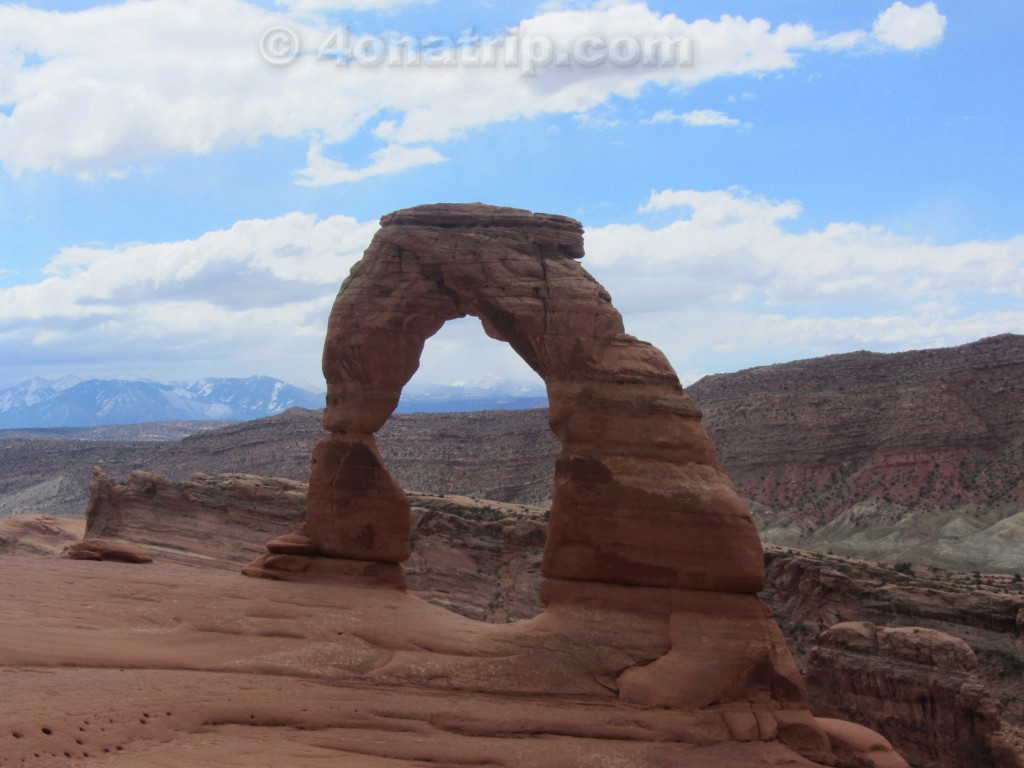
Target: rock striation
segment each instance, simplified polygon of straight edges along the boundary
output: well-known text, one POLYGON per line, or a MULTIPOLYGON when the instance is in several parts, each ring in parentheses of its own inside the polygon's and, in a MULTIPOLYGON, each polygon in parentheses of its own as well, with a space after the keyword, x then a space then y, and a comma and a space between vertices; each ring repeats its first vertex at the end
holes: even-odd
POLYGON ((64 555, 70 559, 77 560, 87 560, 108 561, 143 564, 152 562, 152 558, 146 551, 127 542, 114 539, 88 539, 72 544, 64 551, 64 555))
POLYGON ((820 714, 846 718, 857 712, 857 720, 884 731, 899 750, 913 765, 928 768, 1020 768, 1024 765, 1002 730, 995 704, 973 673, 978 663, 974 653, 963 640, 932 629, 917 627, 878 627, 868 622, 845 622, 834 625, 819 637, 818 645, 811 653, 807 681, 820 714))
POLYGON ((86 513, 86 541, 124 539, 185 562, 196 561, 232 568, 258 555, 267 537, 286 534, 304 514, 306 485, 297 481, 240 474, 209 475, 198 473, 178 484, 153 473, 136 470, 122 483, 115 482, 99 467, 94 467, 89 487, 90 497, 86 513))

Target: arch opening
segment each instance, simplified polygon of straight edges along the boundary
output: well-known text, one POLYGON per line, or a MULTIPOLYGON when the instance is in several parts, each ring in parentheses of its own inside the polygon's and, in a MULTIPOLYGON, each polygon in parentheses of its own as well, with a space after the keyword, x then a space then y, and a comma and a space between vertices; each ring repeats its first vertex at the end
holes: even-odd
POLYGON ((541 558, 553 488, 553 468, 561 446, 549 427, 544 382, 522 362, 508 344, 486 337, 478 318, 470 316, 449 321, 425 343, 418 370, 403 389, 399 406, 375 436, 383 462, 408 497, 411 510, 410 538, 411 556, 402 563, 409 590, 437 605, 471 619, 492 623, 505 623, 533 617, 542 611, 539 595, 541 558))

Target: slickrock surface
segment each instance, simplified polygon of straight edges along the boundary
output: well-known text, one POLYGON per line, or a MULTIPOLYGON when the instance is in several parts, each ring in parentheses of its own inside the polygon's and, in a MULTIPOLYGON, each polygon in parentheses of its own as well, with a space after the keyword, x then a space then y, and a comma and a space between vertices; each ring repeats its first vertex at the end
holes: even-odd
POLYGON ((995 704, 973 674, 978 662, 970 647, 958 638, 930 629, 916 627, 880 628, 868 622, 837 623, 819 637, 818 645, 811 653, 807 680, 820 714, 846 718, 856 711, 859 720, 879 729, 882 725, 894 745, 913 765, 928 768, 1021 768, 1024 764, 1003 733, 995 704))
POLYGON ((665 650, 667 615, 638 612, 635 606, 566 605, 518 624, 490 625, 459 617, 398 590, 249 579, 219 569, 160 561, 144 566, 32 556, 0 556, 0 613, 0 676, 5 720, 0 735, 0 766, 121 766, 130 767, 352 766, 359 768, 414 766, 541 768, 628 766, 635 768, 749 768, 753 766, 811 766, 831 763, 822 731, 805 711, 732 704, 685 710, 637 706, 614 695, 615 680, 623 668, 650 661, 665 650))

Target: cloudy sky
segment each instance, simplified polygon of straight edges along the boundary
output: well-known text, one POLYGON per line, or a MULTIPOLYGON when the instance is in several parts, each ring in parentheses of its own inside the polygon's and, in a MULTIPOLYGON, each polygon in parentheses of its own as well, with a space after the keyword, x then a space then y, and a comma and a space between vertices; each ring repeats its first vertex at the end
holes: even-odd
MULTIPOLYGON (((630 332, 663 348, 685 383, 705 374, 855 349, 890 351, 964 343, 1003 332, 1024 332, 1024 45, 1024 4, 1017 0, 836 0, 604 1, 292 0, 137 0, 119 3, 29 1, 0 8, 0 387, 36 376, 152 378, 159 381, 265 374, 316 387, 326 315, 339 285, 387 211, 422 203, 478 201, 572 215, 586 226, 587 269, 608 288, 630 332)), ((485 338, 476 320, 448 324, 426 351, 418 379, 446 383, 494 376, 532 376, 507 347, 485 338)))

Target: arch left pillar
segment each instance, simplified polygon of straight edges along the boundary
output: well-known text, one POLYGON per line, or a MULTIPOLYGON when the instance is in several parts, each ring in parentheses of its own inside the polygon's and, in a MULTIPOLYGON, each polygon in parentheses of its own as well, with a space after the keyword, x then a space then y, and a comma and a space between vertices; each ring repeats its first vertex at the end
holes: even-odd
POLYGON ((408 263, 414 256, 386 244, 381 258, 357 263, 343 284, 330 314, 322 364, 328 387, 324 426, 330 433, 319 441, 312 454, 306 520, 292 533, 266 544, 268 552, 243 570, 247 575, 294 580, 333 580, 406 588, 406 579, 400 564, 410 556, 411 509, 407 496, 384 467, 374 436, 396 409, 403 388, 417 369, 424 344, 446 321, 463 316, 453 296, 442 290, 423 270, 408 263))

